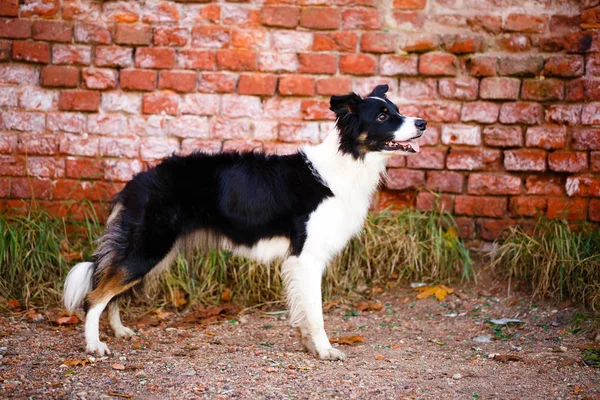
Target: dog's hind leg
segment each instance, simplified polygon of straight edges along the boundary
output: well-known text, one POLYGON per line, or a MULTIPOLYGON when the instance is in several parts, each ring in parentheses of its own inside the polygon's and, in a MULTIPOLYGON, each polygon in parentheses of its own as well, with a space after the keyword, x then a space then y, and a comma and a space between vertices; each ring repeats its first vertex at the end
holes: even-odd
POLYGON ((108 314, 110 326, 114 333, 115 337, 119 338, 124 337, 130 337, 135 335, 135 332, 131 329, 123 325, 120 317, 119 304, 119 295, 111 300, 108 306, 108 314))

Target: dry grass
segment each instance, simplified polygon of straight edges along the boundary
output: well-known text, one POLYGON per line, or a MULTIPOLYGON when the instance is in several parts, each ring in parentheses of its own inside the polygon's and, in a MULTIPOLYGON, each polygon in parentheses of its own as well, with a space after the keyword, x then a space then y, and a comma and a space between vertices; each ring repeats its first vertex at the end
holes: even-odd
POLYGON ((560 219, 546 219, 542 218, 538 222, 532 234, 528 234, 518 227, 511 229, 509 236, 494 253, 493 267, 510 281, 517 281, 537 297, 560 301, 570 299, 583 304, 596 311, 600 310, 600 228, 590 225, 579 226, 577 231, 572 230, 568 222, 560 219))
MULTIPOLYGON (((470 279, 474 277, 471 258, 457 235, 452 218, 447 214, 425 213, 412 210, 406 210, 396 214, 386 213, 368 217, 364 234, 350 242, 342 254, 334 260, 326 274, 324 288, 325 296, 344 294, 367 286, 419 280, 447 282, 456 279, 470 279)), ((50 306, 59 304, 64 278, 80 253, 87 259, 93 249, 93 241, 99 234, 101 227, 95 215, 90 212, 85 223, 73 223, 58 219, 33 207, 27 216, 0 216, 0 291, 4 297, 17 299, 26 304, 50 306)), ((243 304, 254 304, 281 299, 282 290, 278 263, 266 266, 232 255, 227 252, 208 251, 199 253, 187 259, 178 258, 168 274, 164 275, 157 284, 149 285, 150 290, 137 292, 138 296, 156 303, 169 303, 182 296, 190 303, 198 302, 213 303, 218 301, 224 288, 232 288, 234 301, 243 304)))

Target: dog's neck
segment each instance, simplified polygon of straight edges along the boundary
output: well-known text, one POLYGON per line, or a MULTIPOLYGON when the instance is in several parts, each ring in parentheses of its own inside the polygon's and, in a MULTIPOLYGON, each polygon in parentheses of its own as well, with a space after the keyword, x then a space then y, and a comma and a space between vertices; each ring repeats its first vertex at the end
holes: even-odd
POLYGON ((339 148, 339 134, 335 131, 330 133, 321 144, 314 146, 307 146, 303 150, 309 160, 332 191, 337 196, 360 196, 364 194, 369 200, 376 189, 386 169, 387 156, 377 152, 367 153, 363 159, 356 159, 350 154, 344 154, 339 148))

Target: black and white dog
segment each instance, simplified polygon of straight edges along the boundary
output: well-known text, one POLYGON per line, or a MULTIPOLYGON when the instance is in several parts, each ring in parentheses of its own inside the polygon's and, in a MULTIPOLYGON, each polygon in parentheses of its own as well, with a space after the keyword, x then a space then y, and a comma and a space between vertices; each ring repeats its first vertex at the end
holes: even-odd
POLYGON ((69 273, 64 287, 64 304, 71 312, 84 301, 86 313, 85 335, 88 352, 94 352, 101 356, 110 353, 107 345, 99 340, 99 317, 108 304, 110 326, 117 337, 133 336, 134 332, 121 323, 117 297, 139 283, 149 274, 166 270, 182 248, 221 248, 265 262, 278 258, 285 259, 282 267, 291 324, 300 329, 304 346, 322 359, 343 360, 346 354, 331 346, 324 328, 321 293, 321 279, 328 263, 362 227, 375 191, 385 170, 387 159, 394 154, 419 153, 419 144, 413 140, 424 134, 427 121, 401 115, 397 107, 385 95, 389 86, 381 84, 365 99, 354 93, 331 97, 330 108, 336 115, 337 132, 333 132, 319 145, 306 147, 296 154, 280 156, 255 153, 229 153, 213 155, 197 153, 187 156, 171 156, 157 166, 135 176, 116 197, 103 235, 91 262, 78 263, 69 273))

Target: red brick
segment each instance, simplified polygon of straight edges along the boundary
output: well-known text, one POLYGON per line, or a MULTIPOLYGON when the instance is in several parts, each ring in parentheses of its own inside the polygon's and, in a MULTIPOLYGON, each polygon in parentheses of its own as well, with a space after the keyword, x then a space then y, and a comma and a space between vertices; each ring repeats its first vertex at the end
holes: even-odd
POLYGON ((155 90, 157 81, 157 74, 155 71, 134 69, 125 69, 120 71, 120 85, 123 90, 150 91, 155 90))
POLYGON ((419 154, 415 157, 411 156, 406 158, 406 163, 409 168, 428 169, 444 169, 446 152, 446 149, 434 148, 422 148, 419 154))
POLYGON ((360 54, 348 54, 340 56, 340 71, 342 74, 359 75, 371 75, 375 74, 377 69, 377 65, 376 60, 372 57, 368 55, 360 54))
POLYGON ((484 173, 473 173, 469 175, 467 191, 469 194, 480 195, 496 195, 511 194, 513 195, 521 193, 521 178, 512 175, 493 173, 494 174, 484 173))
POLYGON ((236 71, 251 71, 256 69, 256 63, 257 57, 255 52, 243 50, 219 50, 217 53, 217 64, 220 70, 221 69, 236 71))
POLYGON ((55 135, 42 135, 37 133, 35 134, 20 134, 18 138, 17 151, 24 154, 31 155, 53 155, 57 153, 58 147, 55 135))
POLYGON ((504 25, 504 29, 508 31, 512 31, 532 33, 541 33, 545 30, 548 23, 548 19, 547 16, 535 16, 527 14, 509 14, 505 21, 504 25))
POLYGON ((380 61, 380 74, 384 76, 409 75, 418 75, 418 56, 414 55, 407 56, 393 55, 382 55, 380 61))
POLYGON ((586 197, 600 197, 600 177, 576 176, 569 176, 566 181, 565 187, 568 196, 586 197))
POLYGON ((501 50, 512 52, 521 52, 530 51, 531 47, 531 42, 528 36, 524 35, 504 35, 496 39, 496 46, 501 50))
POLYGON ((233 29, 231 33, 231 43, 233 47, 241 48, 245 49, 260 48, 267 48, 267 30, 263 29, 233 29))
POLYGON ((443 42, 445 50, 450 53, 459 54, 481 52, 483 49, 484 42, 481 36, 471 35, 466 35, 462 34, 460 35, 445 35, 443 38, 443 42))
POLYGON ((474 218, 462 217, 455 217, 454 219, 459 235, 463 240, 473 238, 475 233, 474 222, 474 218))
POLYGON ((535 197, 511 197, 509 205, 510 213, 512 217, 535 217, 544 214, 547 206, 547 202, 545 198, 535 197))
POLYGON ((427 175, 427 189, 435 191, 455 193, 462 193, 464 185, 464 177, 461 173, 446 171, 430 171, 427 175))
POLYGON ((596 103, 588 103, 583 105, 581 117, 581 123, 585 125, 595 125, 600 124, 600 102, 596 103))
POLYGON ((18 19, 0 18, 0 38, 21 39, 25 39, 31 37, 31 21, 26 19, 18 19))
POLYGON ((461 144, 465 145, 478 146, 481 144, 481 127, 476 125, 456 124, 447 124, 442 126, 442 133, 441 138, 443 143, 449 145, 461 144))
POLYGON ((419 67, 419 73, 426 75, 456 75, 458 70, 458 60, 455 55, 443 53, 431 52, 433 53, 427 53, 420 56, 419 67))
POLYGON ((421 105, 418 115, 429 122, 457 122, 460 118, 460 104, 456 102, 429 102, 421 105))
POLYGON ((596 31, 584 31, 580 32, 577 32, 570 34, 566 37, 565 44, 565 50, 570 53, 600 52, 600 32, 596 31))
POLYGON ((204 70, 212 70, 216 69, 216 61, 215 54, 210 51, 199 50, 193 49, 186 49, 179 52, 177 59, 177 65, 181 68, 204 70))
POLYGON ((539 45, 540 50, 546 52, 559 52, 564 51, 566 44, 566 39, 564 35, 555 35, 553 36, 543 36, 538 39, 539 45))
POLYGON ((4 0, 0 5, 0 16, 15 17, 19 16, 18 15, 19 5, 19 0, 4 0))
POLYGON ((108 67, 121 67, 123 68, 133 66, 133 49, 124 47, 112 46, 97 46, 95 50, 95 63, 97 66, 108 67))
POLYGON ((528 127, 526 135, 526 147, 539 147, 550 150, 551 149, 561 149, 566 147, 567 139, 567 129, 563 126, 538 126, 534 127, 528 127))
POLYGON ((59 109, 69 111, 98 111, 100 100, 100 94, 97 92, 80 90, 82 91, 64 91, 60 93, 59 102, 59 109))
POLYGON ((0 40, 0 61, 5 61, 10 59, 12 44, 12 42, 8 40, 0 40))
POLYGON ((549 27, 550 32, 555 33, 559 32, 566 33, 574 32, 579 31, 579 28, 581 17, 580 15, 550 15, 550 22, 549 27))
POLYGON ((84 83, 86 88, 91 89, 98 89, 100 90, 113 89, 117 87, 117 72, 116 70, 101 68, 84 68, 82 71, 82 79, 84 83))
POLYGON ((591 172, 600 172, 600 152, 590 152, 590 168, 591 172))
POLYGON ((76 64, 89 65, 91 62, 91 47, 82 45, 74 45, 56 44, 52 46, 52 60, 53 64, 76 64))
POLYGON ((174 90, 178 92, 194 92, 196 85, 196 73, 192 71, 160 71, 159 74, 158 89, 170 89, 174 90))
POLYGON ((518 55, 513 56, 504 56, 499 58, 499 74, 502 75, 525 76, 536 76, 540 74, 543 69, 544 63, 544 57, 536 55, 529 56, 529 55, 524 56, 518 55))
POLYGON ((428 99, 433 99, 437 98, 437 80, 432 78, 428 79, 409 78, 405 79, 400 79, 400 85, 399 92, 402 97, 407 100, 428 99))
POLYGON ((466 62, 466 68, 471 75, 478 76, 495 76, 497 72, 498 66, 498 61, 497 57, 493 56, 483 55, 477 55, 469 58, 466 62))
POLYGON ((574 77, 583 75, 584 71, 584 64, 583 57, 579 55, 552 55, 546 60, 543 73, 546 76, 574 77))
POLYGON ((339 8, 327 7, 303 7, 300 16, 300 25, 310 29, 338 29, 341 21, 341 14, 339 8))
POLYGON ((173 26, 158 26, 154 30, 153 42, 155 46, 172 46, 176 47, 185 46, 189 42, 190 36, 190 32, 188 28, 173 26))
POLYGON ((200 48, 223 48, 229 45, 230 39, 229 29, 216 25, 203 25, 193 27, 192 32, 192 46, 200 48))
POLYGON ((515 221, 508 220, 486 219, 478 219, 476 224, 480 239, 490 241, 501 240, 506 239, 509 233, 509 229, 516 225, 515 221))
POLYGON ((470 78, 444 78, 439 80, 439 92, 441 97, 450 99, 463 100, 475 100, 477 97, 479 89, 479 80, 475 78, 470 78))
POLYGON ((115 27, 114 42, 118 44, 131 45, 149 45, 152 41, 152 26, 144 24, 139 24, 117 23, 115 27))
POLYGON ((342 16, 342 27, 346 30, 353 30, 357 29, 362 30, 370 30, 379 29, 381 25, 381 20, 379 11, 375 9, 353 8, 348 8, 343 11, 342 16))
POLYGON ((465 122, 470 122, 472 121, 482 123, 493 123, 497 121, 499 113, 499 105, 495 103, 487 102, 474 102, 464 103, 461 112, 461 120, 465 122))
POLYGON ((78 0, 64 0, 62 3, 62 20, 69 20, 90 21, 98 19, 99 15, 101 14, 102 8, 102 4, 92 3, 83 3, 78 0))
POLYGON ((66 176, 69 178, 80 178, 99 179, 104 177, 103 159, 92 159, 88 158, 78 159, 74 159, 68 158, 66 161, 66 176))
POLYGON ((357 48, 358 38, 357 34, 353 32, 332 32, 328 33, 315 33, 314 35, 312 51, 329 51, 352 52, 356 51, 357 48))
POLYGON ((269 96, 274 95, 277 84, 277 76, 269 74, 252 74, 248 75, 240 75, 238 86, 238 91, 240 94, 257 95, 269 96))
POLYGON ((38 20, 34 20, 32 27, 32 35, 35 40, 64 42, 71 42, 72 38, 72 24, 69 22, 38 20))
POLYGON ((517 99, 519 94, 520 84, 520 80, 515 78, 495 77, 490 77, 481 79, 480 94, 481 98, 488 99, 492 99, 501 100, 499 99, 510 100, 517 99))
POLYGON ((506 126, 496 125, 494 126, 486 127, 483 131, 483 141, 485 145, 496 147, 519 147, 523 145, 522 128, 517 126, 506 126))
POLYGON ((598 76, 600 76, 600 54, 591 54, 586 57, 586 59, 587 59, 585 68, 586 72, 587 75, 598 76))
POLYGON ((378 210, 388 210, 395 211, 400 210, 414 206, 415 198, 415 192, 413 191, 395 192, 397 191, 380 191, 378 196, 377 207, 378 210))
POLYGON ((307 54, 299 54, 299 72, 303 73, 318 74, 335 74, 337 70, 337 57, 333 55, 325 54, 314 54, 311 53, 307 54))
POLYGON ((89 23, 76 23, 74 29, 74 33, 75 41, 78 42, 90 44, 112 44, 112 38, 109 29, 102 25, 89 23))
POLYGON ((437 50, 440 44, 440 39, 437 34, 429 33, 417 33, 413 34, 406 34, 402 39, 403 41, 400 46, 401 49, 407 52, 417 52, 417 53, 437 50))
POLYGON ((334 120, 334 115, 329 109, 329 101, 309 100, 303 100, 302 103, 302 114, 304 120, 334 120))
POLYGON ((389 53, 396 52, 398 46, 396 38, 398 36, 395 34, 383 32, 366 32, 362 35, 360 48, 362 52, 383 53, 389 53))
POLYGON ((497 170, 500 166, 500 151, 496 150, 480 149, 452 148, 447 156, 446 163, 446 168, 450 170, 497 170))
POLYGON ((522 88, 521 98, 525 100, 544 101, 551 101, 562 100, 564 97, 564 84, 561 80, 549 78, 551 79, 535 80, 524 80, 522 88))
POLYGON ((415 170, 399 169, 393 168, 395 169, 389 169, 386 184, 387 189, 399 190, 414 189, 421 187, 425 185, 425 172, 415 170))
POLYGON ((548 205, 547 216, 550 218, 563 218, 570 221, 577 220, 584 220, 586 217, 587 200, 583 199, 555 198, 548 198, 548 205))
POLYGON ((504 216, 507 208, 507 199, 504 197, 476 196, 470 196, 460 195, 455 197, 455 213, 459 215, 479 216, 490 217, 497 217, 499 218, 504 216))
POLYGON ((59 0, 25 0, 25 7, 21 8, 21 17, 24 18, 36 17, 45 18, 49 19, 54 17, 58 13, 59 7, 59 0))
POLYGON ((177 5, 172 2, 162 1, 157 2, 149 2, 144 5, 143 14, 143 22, 153 23, 162 22, 160 23, 169 22, 179 22, 179 9, 177 5))
POLYGON ((11 184, 11 190, 10 194, 12 198, 22 198, 47 199, 51 199, 52 189, 52 182, 47 180, 23 178, 13 178, 11 184))
POLYGON ((545 119, 547 123, 551 123, 571 125, 577 125, 581 123, 581 117, 582 105, 578 104, 554 104, 556 105, 551 105, 546 108, 546 115, 545 119))
POLYGON ((26 157, 4 156, 0 156, 0 175, 11 176, 22 176, 26 175, 26 166, 25 168, 26 157))
POLYGON ((297 7, 287 6, 263 6, 260 11, 260 21, 262 25, 270 26, 288 28, 292 28, 298 26, 299 10, 297 7))
POLYGON ((536 103, 505 103, 501 105, 500 114, 500 122, 504 124, 526 124, 531 125, 540 123, 542 120, 542 113, 543 109, 541 105, 536 103))
POLYGON ((38 63, 50 63, 50 49, 47 43, 40 42, 24 41, 14 41, 12 51, 13 56, 13 60, 19 60, 38 63))
POLYGON ((237 76, 226 73, 222 73, 200 73, 198 77, 198 91, 206 93, 230 93, 235 91, 237 80, 237 76))
POLYGON ((531 176, 526 179, 526 190, 527 194, 544 195, 550 195, 559 196, 564 195, 564 183, 561 177, 543 176, 539 176, 531 176))
POLYGON ((421 10, 425 8, 427 0, 394 0, 393 4, 393 8, 395 9, 410 10, 421 10))
POLYGON ((438 211, 452 212, 453 206, 453 199, 451 195, 443 194, 438 194, 427 192, 419 192, 417 195, 416 204, 416 208, 420 210, 427 211, 438 211))
POLYGON ((145 114, 161 114, 176 115, 178 112, 179 101, 180 99, 178 95, 166 92, 157 92, 149 94, 144 94, 142 102, 142 112, 145 114))
POLYGON ((424 14, 420 12, 414 12, 394 11, 392 14, 392 18, 396 25, 396 29, 404 31, 421 31, 423 30, 426 19, 424 14))
POLYGON ((322 95, 330 96, 331 95, 340 95, 349 93, 351 89, 352 82, 350 78, 336 77, 331 78, 325 78, 317 80, 316 85, 317 94, 322 95))
POLYGON ((542 172, 546 170, 546 153, 544 150, 524 149, 519 149, 517 150, 508 150, 504 152, 504 166, 507 171, 538 171, 542 172))
POLYGON ((600 222, 600 199, 591 199, 589 205, 589 219, 596 222, 600 222))
POLYGON ((175 50, 168 47, 152 47, 146 48, 142 47, 137 49, 135 55, 135 66, 139 68, 150 68, 165 69, 172 68, 175 63, 175 50))
POLYGON ((548 155, 548 163, 550 170, 560 172, 569 172, 573 173, 580 172, 586 172, 588 169, 588 153, 582 152, 556 151, 548 155))
POLYGON ((566 82, 566 91, 565 100, 570 101, 599 100, 600 100, 600 80, 594 79, 574 79, 566 82))

